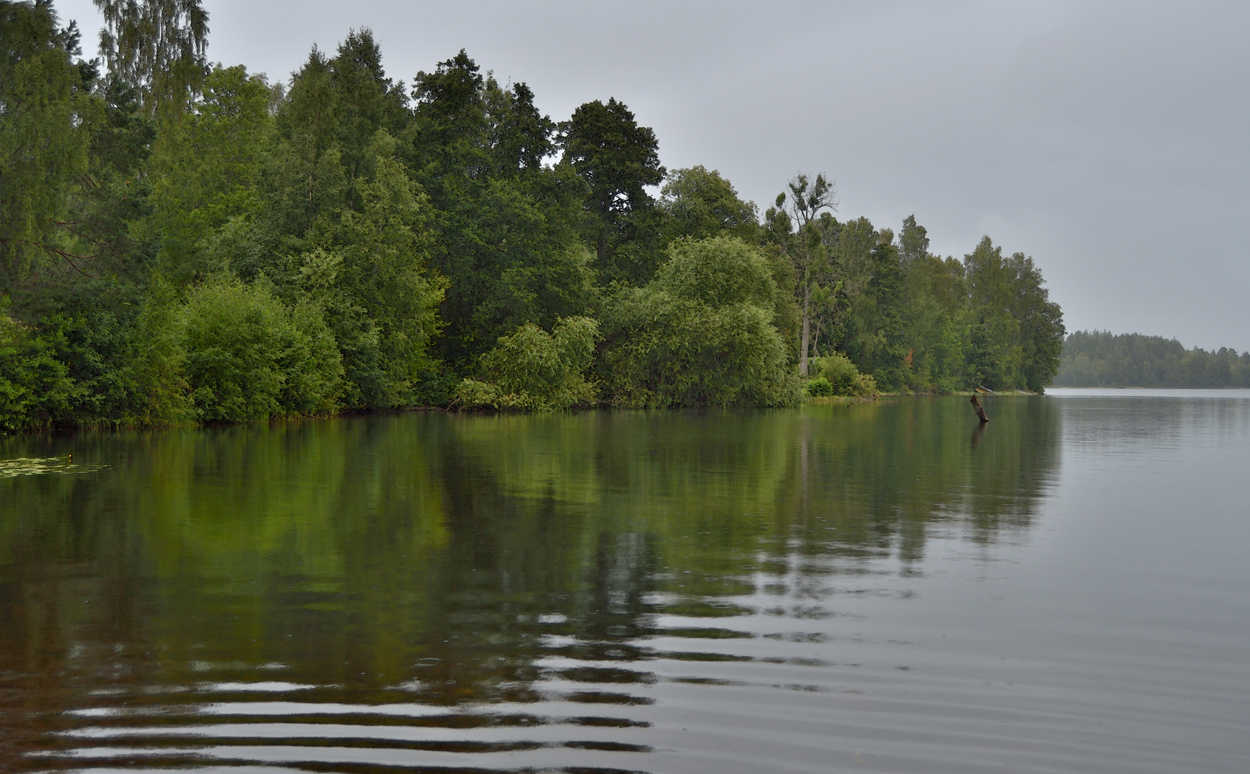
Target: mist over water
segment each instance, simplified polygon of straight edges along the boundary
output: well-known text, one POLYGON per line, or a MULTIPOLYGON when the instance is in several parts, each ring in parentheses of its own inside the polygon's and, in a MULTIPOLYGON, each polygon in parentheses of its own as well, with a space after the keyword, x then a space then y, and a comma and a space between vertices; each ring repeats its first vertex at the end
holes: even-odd
POLYGON ((938 398, 770 411, 604 412, 539 416, 408 414, 218 429, 0 440, 0 769, 23 771, 646 771, 650 772, 1079 770, 1112 772, 1241 771, 1250 752, 1250 527, 1245 461, 1250 458, 1250 393, 1164 395, 1059 391, 1051 398, 987 398, 991 423, 980 427, 964 398, 938 398))

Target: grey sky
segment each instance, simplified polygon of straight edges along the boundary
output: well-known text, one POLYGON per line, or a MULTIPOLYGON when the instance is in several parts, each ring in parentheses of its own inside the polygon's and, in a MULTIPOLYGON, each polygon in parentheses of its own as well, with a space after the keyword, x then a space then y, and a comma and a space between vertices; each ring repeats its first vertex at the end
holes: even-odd
MULTIPOLYGON (((928 229, 934 253, 963 256, 987 233, 1008 253, 1022 251, 1037 261, 1070 330, 1095 328, 1178 337, 1186 346, 1250 348, 1250 241, 1240 235, 1250 219, 1250 3, 1057 2, 670 3, 325 1, 203 0, 210 14, 210 59, 284 79, 302 64, 314 44, 331 53, 351 28, 372 27, 390 77, 407 81, 462 49, 499 79, 528 82, 541 109, 562 121, 582 102, 616 96, 658 134, 662 162, 670 169, 702 164, 720 171, 763 210, 797 171, 825 172, 838 183, 840 218, 868 216, 876 226, 896 229, 911 212, 928 229)), ((90 54, 100 20, 89 0, 55 0, 63 20, 78 19, 90 54)))

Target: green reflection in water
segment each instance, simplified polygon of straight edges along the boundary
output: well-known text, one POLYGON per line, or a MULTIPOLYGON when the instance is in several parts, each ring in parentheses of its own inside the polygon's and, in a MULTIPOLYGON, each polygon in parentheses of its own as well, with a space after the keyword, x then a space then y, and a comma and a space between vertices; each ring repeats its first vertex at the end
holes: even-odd
MULTIPOLYGON (((923 557, 926 539, 938 530, 986 544, 1028 528, 1032 512, 1058 467, 1058 413, 1052 401, 1019 398, 993 400, 991 425, 981 428, 963 399, 913 399, 875 404, 750 412, 610 412, 537 416, 410 414, 227 429, 6 439, 0 449, 4 459, 66 457, 84 466, 109 466, 85 476, 17 476, 0 481, 0 698, 0 732, 11 751, 57 748, 47 731, 71 724, 56 713, 119 701, 135 706, 200 702, 238 682, 278 681, 312 701, 411 702, 448 706, 471 701, 533 701, 551 677, 582 684, 564 700, 594 704, 629 702, 629 685, 653 679, 637 660, 651 658, 658 613, 720 620, 663 634, 705 641, 744 636, 732 626, 746 595, 790 582, 823 583, 811 558, 848 572, 890 559, 905 573, 923 557), (552 672, 536 662, 555 654, 605 663, 552 672)), ((693 649, 682 658, 725 658, 722 651, 693 649)))

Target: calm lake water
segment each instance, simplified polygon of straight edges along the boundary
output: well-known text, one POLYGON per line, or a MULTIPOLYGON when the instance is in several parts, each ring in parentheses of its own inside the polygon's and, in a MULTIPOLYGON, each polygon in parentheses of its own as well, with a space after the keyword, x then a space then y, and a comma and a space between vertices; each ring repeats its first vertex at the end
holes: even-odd
POLYGON ((1148 392, 1058 390, 1044 398, 987 398, 991 422, 981 428, 964 398, 923 398, 779 411, 478 416, 410 414, 223 429, 0 439, 0 771, 430 772, 499 771, 640 772, 1245 772, 1250 764, 1250 391, 1148 392))

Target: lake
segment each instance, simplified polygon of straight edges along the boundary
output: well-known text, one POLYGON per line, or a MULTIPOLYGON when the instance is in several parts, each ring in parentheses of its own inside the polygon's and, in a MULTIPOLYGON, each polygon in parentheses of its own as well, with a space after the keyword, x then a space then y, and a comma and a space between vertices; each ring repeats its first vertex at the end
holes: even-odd
POLYGON ((0 438, 0 771, 425 772, 506 771, 629 772, 1244 772, 1250 759, 1250 391, 1056 391, 1045 397, 987 397, 990 424, 980 427, 966 398, 912 398, 784 410, 469 416, 413 413, 230 428, 0 438))

